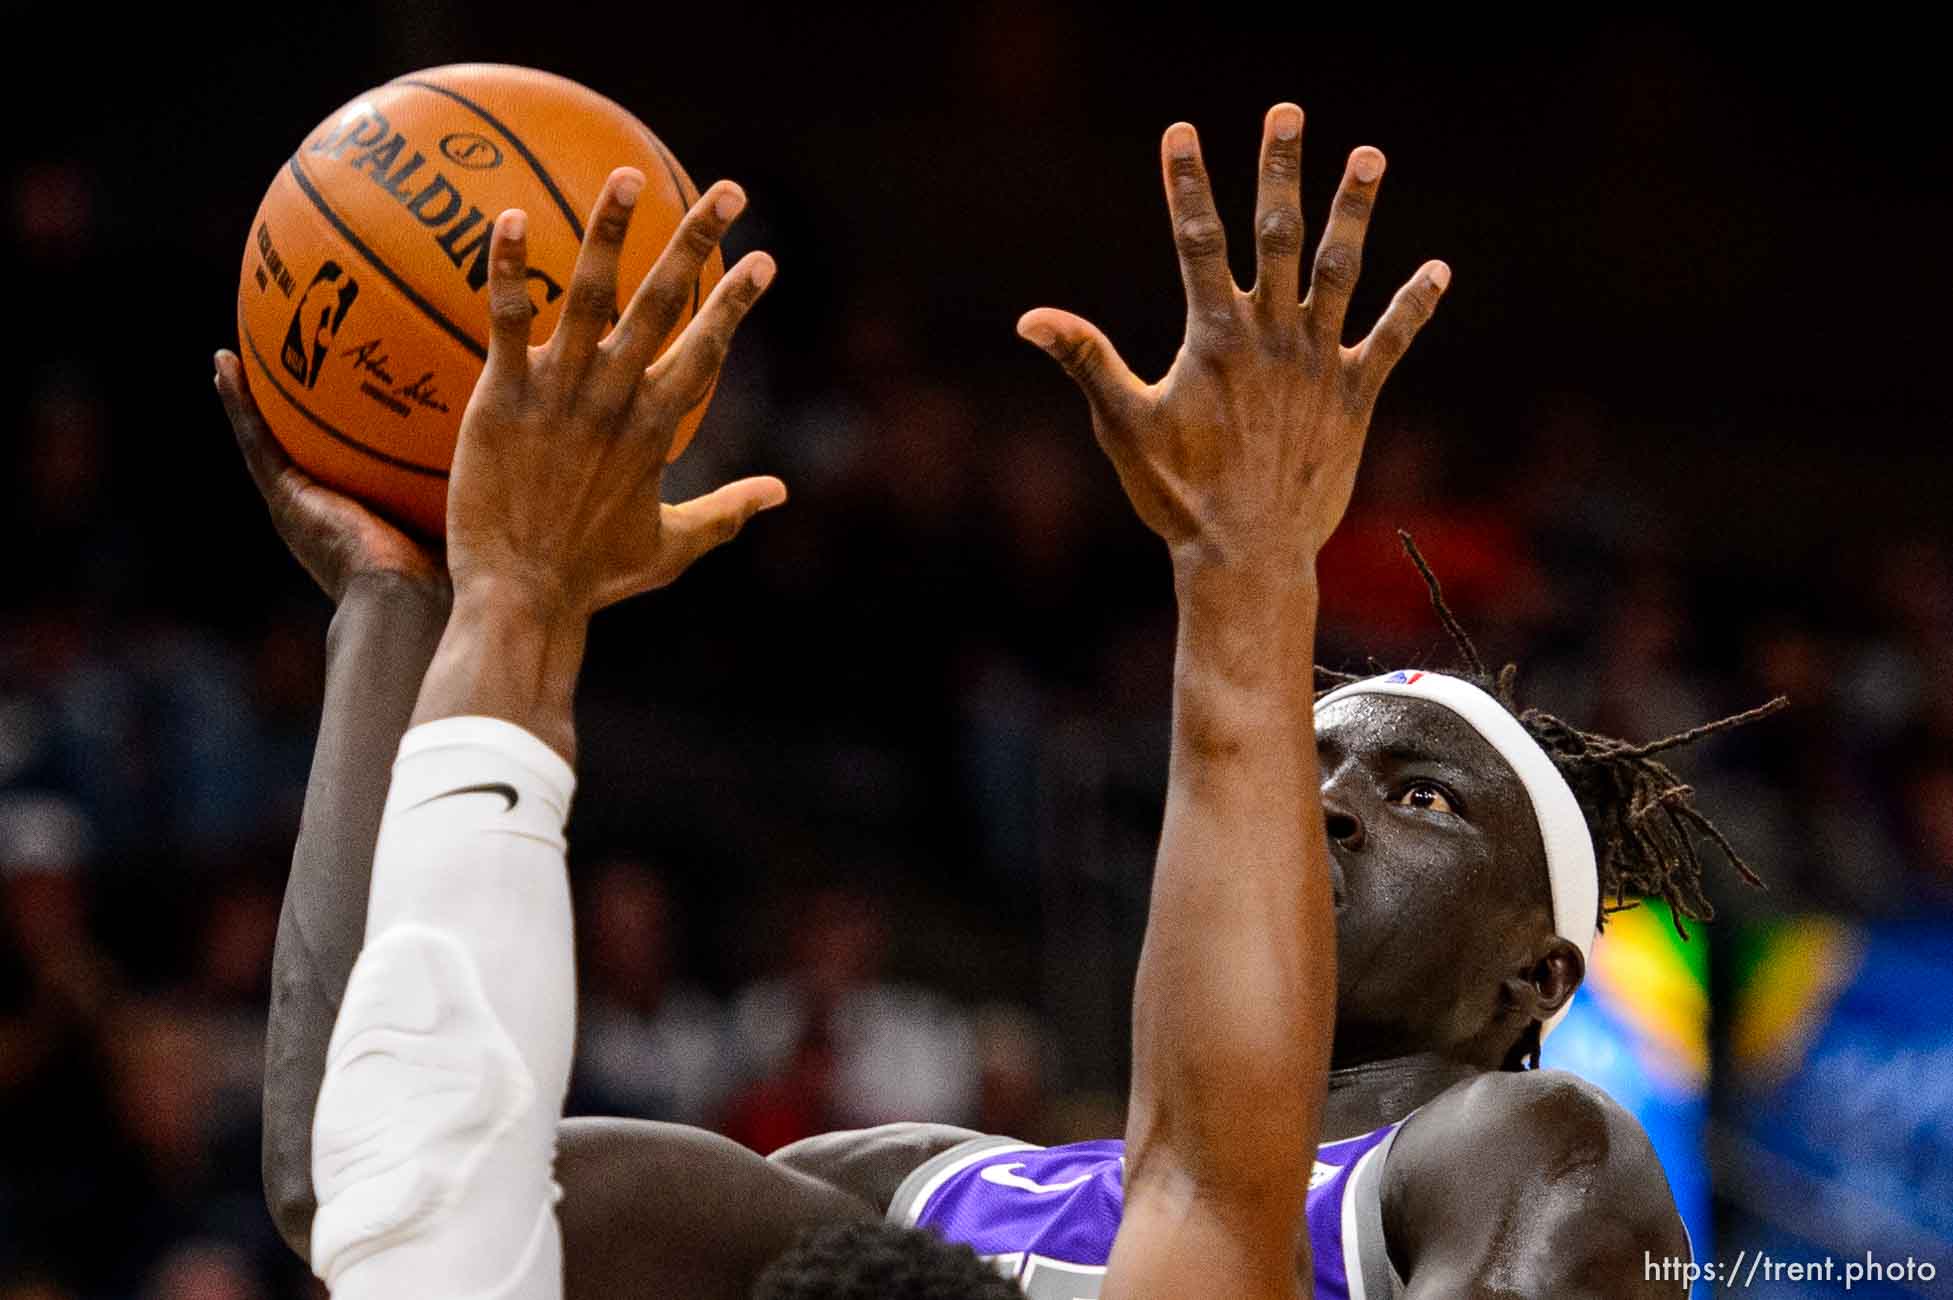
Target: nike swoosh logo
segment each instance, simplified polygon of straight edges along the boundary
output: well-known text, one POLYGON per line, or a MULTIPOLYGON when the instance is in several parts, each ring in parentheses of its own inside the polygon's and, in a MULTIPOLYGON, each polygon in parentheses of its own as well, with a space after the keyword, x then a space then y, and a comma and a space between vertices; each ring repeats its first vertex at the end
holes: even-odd
POLYGON ((501 795, 506 801, 505 812, 514 810, 519 801, 519 792, 510 784, 497 782, 464 786, 441 793, 423 800, 410 807, 410 811, 441 799, 454 796, 479 793, 501 795))
POLYGON ((980 1177, 987 1182, 1036 1194, 1051 1194, 1066 1191, 1089 1182, 1092 1176, 1088 1173, 1063 1183, 1055 1184, 1042 1184, 1013 1172, 1024 1167, 1024 1161, 1005 1164, 985 1166, 980 1172, 980 1177))

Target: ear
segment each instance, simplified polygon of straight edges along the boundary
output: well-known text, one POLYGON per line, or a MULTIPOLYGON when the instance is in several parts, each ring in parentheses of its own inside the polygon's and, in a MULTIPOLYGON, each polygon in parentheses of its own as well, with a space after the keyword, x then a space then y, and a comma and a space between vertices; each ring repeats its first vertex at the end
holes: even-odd
POLYGON ((1565 1007, 1584 980, 1585 960, 1577 946, 1567 939, 1556 936, 1550 940, 1532 968, 1530 982, 1539 999, 1538 1018, 1544 1020, 1565 1007))
POLYGON ((1526 1019, 1544 1021, 1564 1007, 1584 980, 1585 963, 1579 948, 1564 938, 1554 936, 1547 939, 1526 966, 1503 982, 1507 1002, 1526 1019))

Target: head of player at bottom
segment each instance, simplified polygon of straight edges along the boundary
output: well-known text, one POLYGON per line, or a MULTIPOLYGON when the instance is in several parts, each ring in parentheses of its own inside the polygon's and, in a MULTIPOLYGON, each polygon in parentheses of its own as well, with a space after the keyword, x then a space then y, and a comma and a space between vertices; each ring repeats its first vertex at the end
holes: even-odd
POLYGON ((753 1300, 1024 1300, 1018 1285, 981 1260, 969 1246, 946 1241, 929 1229, 905 1227, 883 1220, 824 1226, 805 1233, 791 1249, 772 1262, 754 1284, 753 1300))
POLYGON ((1711 841, 1748 883, 1758 879, 1694 803, 1694 791, 1654 756, 1777 710, 1785 700, 1642 745, 1590 733, 1515 701, 1513 665, 1493 676, 1441 597, 1436 579, 1407 535, 1402 538, 1466 664, 1453 676, 1408 670, 1363 679, 1318 669, 1336 684, 1317 699, 1316 728, 1338 940, 1338 1002, 1331 1070, 1420 1055, 1465 1073, 1537 1068, 1543 1038, 1567 1011, 1610 909, 1647 896, 1665 900, 1684 938, 1685 920, 1713 917, 1703 886, 1698 840, 1711 841))

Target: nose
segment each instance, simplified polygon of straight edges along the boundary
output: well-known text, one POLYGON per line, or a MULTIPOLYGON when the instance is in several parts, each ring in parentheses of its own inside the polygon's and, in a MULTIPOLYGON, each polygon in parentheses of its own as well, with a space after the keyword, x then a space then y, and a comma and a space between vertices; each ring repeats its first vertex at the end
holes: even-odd
POLYGON ((1333 842, 1348 850, 1359 850, 1364 842, 1365 834, 1363 822, 1352 809, 1333 795, 1325 793, 1322 799, 1328 838, 1333 842))

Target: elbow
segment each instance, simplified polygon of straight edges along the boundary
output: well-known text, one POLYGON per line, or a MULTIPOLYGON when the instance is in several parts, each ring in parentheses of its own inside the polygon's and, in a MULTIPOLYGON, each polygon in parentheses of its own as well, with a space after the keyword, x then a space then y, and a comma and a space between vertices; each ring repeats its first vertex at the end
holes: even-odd
POLYGON ((291 1149, 291 1144, 280 1142, 276 1126, 268 1123, 265 1130, 261 1166, 261 1174, 266 1207, 281 1238, 300 1259, 309 1262, 311 1226, 316 1206, 309 1166, 309 1140, 297 1144, 298 1150, 291 1149))

